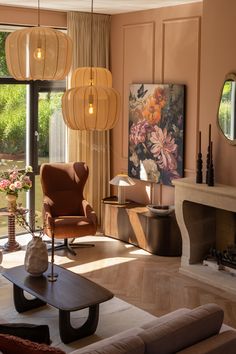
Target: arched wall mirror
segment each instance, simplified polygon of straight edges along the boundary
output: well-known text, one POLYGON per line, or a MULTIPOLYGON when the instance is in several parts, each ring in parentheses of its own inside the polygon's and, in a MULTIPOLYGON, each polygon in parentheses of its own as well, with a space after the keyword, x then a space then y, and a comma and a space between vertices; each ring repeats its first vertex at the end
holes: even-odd
POLYGON ((222 133, 227 140, 231 144, 236 145, 236 74, 231 73, 226 76, 221 93, 220 101, 217 120, 219 128, 222 133))

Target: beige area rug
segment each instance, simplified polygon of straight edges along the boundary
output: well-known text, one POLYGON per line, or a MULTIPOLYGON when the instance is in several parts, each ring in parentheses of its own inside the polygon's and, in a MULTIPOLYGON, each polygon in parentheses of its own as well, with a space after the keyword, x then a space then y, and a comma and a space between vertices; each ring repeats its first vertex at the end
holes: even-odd
MULTIPOLYGON (((98 326, 94 335, 85 338, 66 345, 61 342, 59 334, 58 323, 58 310, 48 305, 41 308, 25 312, 20 314, 14 309, 13 298, 12 284, 0 274, 0 323, 6 322, 13 323, 18 323, 20 322, 38 324, 48 324, 50 329, 50 336, 53 346, 59 347, 67 353, 97 341, 111 336, 124 330, 137 326, 139 326, 155 318, 155 317, 148 313, 115 297, 112 299, 100 305, 100 313, 98 326)), ((24 250, 6 254, 4 254, 2 266, 8 268, 18 265, 23 264, 24 254, 24 250)), ((71 315, 73 325, 76 326, 81 325, 87 317, 87 310, 73 312, 71 315)), ((57 263, 63 263, 61 258, 56 259, 57 263)))

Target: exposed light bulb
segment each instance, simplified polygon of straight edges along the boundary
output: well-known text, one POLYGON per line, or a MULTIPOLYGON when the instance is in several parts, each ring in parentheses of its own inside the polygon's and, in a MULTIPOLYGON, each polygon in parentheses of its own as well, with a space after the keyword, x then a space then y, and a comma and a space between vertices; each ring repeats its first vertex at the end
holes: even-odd
POLYGON ((89 114, 93 114, 94 112, 94 107, 93 102, 94 104, 94 99, 92 94, 90 94, 88 99, 89 105, 89 109, 88 110, 89 114))
POLYGON ((89 106, 89 114, 93 114, 94 113, 94 109, 93 104, 90 103, 89 106))
POLYGON ((35 49, 34 54, 34 58, 39 61, 43 60, 45 55, 44 50, 43 48, 39 47, 35 49))

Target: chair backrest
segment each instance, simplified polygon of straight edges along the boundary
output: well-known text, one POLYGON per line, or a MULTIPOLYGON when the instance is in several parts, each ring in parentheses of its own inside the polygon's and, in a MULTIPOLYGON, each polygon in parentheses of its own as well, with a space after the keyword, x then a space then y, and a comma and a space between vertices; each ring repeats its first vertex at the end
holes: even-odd
POLYGON ((83 162, 74 162, 70 163, 43 163, 40 170, 40 177, 44 198, 50 205, 53 218, 56 216, 77 215, 84 215, 82 201, 84 198, 83 193, 84 187, 88 177, 89 171, 87 165, 83 162))

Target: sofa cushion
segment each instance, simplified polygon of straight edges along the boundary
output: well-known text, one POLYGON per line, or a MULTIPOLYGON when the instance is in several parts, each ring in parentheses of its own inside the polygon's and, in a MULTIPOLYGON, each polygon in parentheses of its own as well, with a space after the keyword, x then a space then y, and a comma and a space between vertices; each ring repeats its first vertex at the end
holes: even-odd
POLYGON ((177 354, 235 354, 236 350, 236 331, 225 331, 202 341, 196 344, 176 353, 177 354))
MULTIPOLYGON (((130 336, 132 337, 127 337, 113 342, 107 345, 105 345, 99 348, 91 348, 84 352, 84 354, 144 354, 145 350, 145 346, 143 341, 137 336, 130 336)), ((79 351, 75 351, 72 353, 79 353, 79 351)))
POLYGON ((65 354, 65 352, 58 348, 51 347, 46 344, 41 344, 33 342, 29 340, 20 338, 12 335, 4 334, 0 334, 0 353, 1 351, 5 354, 65 354))
POLYGON ((157 325, 167 322, 172 319, 177 318, 181 315, 185 314, 191 311, 191 309, 185 308, 181 308, 166 314, 153 320, 148 322, 141 326, 142 329, 146 329, 154 327, 157 325))
POLYGON ((218 333, 222 324, 224 314, 222 309, 218 306, 214 304, 208 304, 199 307, 185 314, 161 324, 143 331, 139 335, 145 343, 146 350, 145 354, 157 354, 167 354, 174 353, 194 344, 209 337, 218 333))
POLYGON ((143 330, 137 327, 135 327, 130 329, 129 330, 123 331, 111 337, 106 338, 91 344, 87 346, 76 350, 70 353, 71 354, 84 354, 90 351, 94 350, 98 350, 104 347, 124 339, 124 338, 131 337, 135 336, 143 330))

